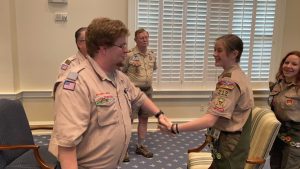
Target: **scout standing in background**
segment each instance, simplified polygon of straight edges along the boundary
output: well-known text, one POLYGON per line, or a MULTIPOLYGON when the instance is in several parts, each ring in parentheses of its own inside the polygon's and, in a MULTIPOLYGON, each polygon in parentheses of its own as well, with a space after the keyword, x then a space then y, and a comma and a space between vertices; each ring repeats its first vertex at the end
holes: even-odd
POLYGON ((58 75, 58 79, 62 77, 62 76, 66 74, 65 72, 69 72, 68 71, 70 68, 75 66, 79 64, 85 60, 86 60, 87 52, 85 39, 86 27, 80 27, 75 33, 75 39, 76 45, 78 49, 78 52, 74 55, 69 57, 61 64, 60 69, 58 75))
POLYGON ((276 83, 270 86, 271 91, 269 100, 271 104, 270 105, 275 114, 277 118, 282 124, 280 130, 271 150, 270 155, 271 155, 270 162, 271 169, 300 169, 300 103, 300 51, 292 51, 285 56, 282 60, 280 64, 279 70, 276 76, 276 83))
MULTIPOLYGON (((156 61, 156 57, 152 50, 147 49, 149 42, 149 33, 145 30, 141 28, 141 29, 136 30, 134 39, 137 45, 129 52, 127 57, 124 63, 123 72, 127 74, 130 79, 135 85, 135 86, 140 88, 149 98, 152 98, 153 89, 152 84, 153 71, 157 69, 156 61)), ((152 158, 153 154, 144 144, 146 136, 147 130, 148 117, 153 116, 153 114, 148 112, 141 109, 138 109, 133 112, 132 120, 138 116, 138 142, 136 148, 136 153, 142 155, 147 158, 152 158)), ((123 162, 128 162, 129 158, 128 153, 123 162)))
POLYGON ((249 150, 250 142, 251 112, 254 105, 253 95, 249 79, 240 68, 239 64, 243 49, 243 41, 236 35, 229 34, 221 37, 217 38, 214 49, 215 66, 224 68, 223 72, 219 77, 216 85, 216 89, 213 94, 212 99, 209 104, 207 112, 201 117, 195 120, 181 124, 172 124, 168 118, 164 117, 165 121, 161 121, 167 128, 160 126, 161 130, 172 132, 174 135, 184 131, 193 131, 208 128, 215 137, 212 149, 213 162, 210 168, 217 169, 243 169, 245 165, 249 150))

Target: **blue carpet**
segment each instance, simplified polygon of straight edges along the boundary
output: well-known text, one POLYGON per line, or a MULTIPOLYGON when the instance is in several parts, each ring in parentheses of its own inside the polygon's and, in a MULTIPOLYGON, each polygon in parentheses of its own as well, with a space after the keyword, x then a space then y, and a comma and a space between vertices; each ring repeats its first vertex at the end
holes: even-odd
MULTIPOLYGON (((137 141, 137 133, 135 132, 132 133, 132 137, 130 142, 128 150, 129 150, 130 162, 126 163, 121 163, 123 164, 117 168, 120 169, 186 169, 187 155, 187 149, 197 146, 203 142, 204 138, 204 131, 199 131, 195 132, 190 132, 182 133, 178 135, 174 136, 167 135, 160 132, 148 132, 146 141, 145 145, 154 153, 154 157, 149 159, 144 157, 140 155, 135 154, 135 150, 137 141)), ((35 135, 34 138, 35 143, 39 145, 48 145, 50 137, 49 135, 35 135)))
MULTIPOLYGON (((204 135, 205 131, 199 131, 195 132, 187 132, 174 136, 167 135, 160 132, 147 132, 147 139, 145 145, 154 153, 154 157, 149 159, 144 157, 140 155, 136 155, 135 151, 137 140, 137 133, 133 131, 128 151, 129 149, 130 162, 126 163, 121 163, 123 164, 117 168, 120 169, 186 169, 187 155, 187 150, 197 146, 203 142, 205 136, 204 135)), ((35 143, 39 145, 48 145, 50 137, 49 135, 35 135, 34 138, 35 143)), ((269 160, 268 158, 264 169, 269 169, 269 160)), ((208 151, 207 147, 204 151, 208 151)))

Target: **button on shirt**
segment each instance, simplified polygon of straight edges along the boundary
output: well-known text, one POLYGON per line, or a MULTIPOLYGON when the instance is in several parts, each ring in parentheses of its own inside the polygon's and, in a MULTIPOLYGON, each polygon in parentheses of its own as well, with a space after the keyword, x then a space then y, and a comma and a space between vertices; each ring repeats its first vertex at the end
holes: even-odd
POLYGON ((235 131, 241 131, 248 118, 249 115, 254 105, 253 93, 251 88, 249 79, 244 73, 239 66, 236 65, 228 70, 223 72, 219 77, 216 89, 213 94, 212 99, 209 104, 208 113, 214 115, 219 116, 218 120, 213 127, 222 131, 234 132, 235 131))
POLYGON ((137 86, 140 87, 150 87, 152 84, 153 71, 157 69, 156 61, 156 57, 154 53, 150 50, 147 50, 145 54, 141 53, 137 47, 135 47, 128 53, 128 57, 126 59, 124 63, 123 72, 125 72, 133 83, 137 86))
POLYGON ((141 106, 146 97, 142 92, 132 84, 126 75, 119 71, 114 72, 114 83, 109 79, 103 71, 92 58, 88 57, 88 60, 70 70, 78 73, 78 77, 75 81, 75 88, 69 78, 57 85, 55 96, 54 112, 55 118, 54 127, 50 143, 49 149, 53 154, 57 156, 57 151, 58 145, 65 147, 72 147, 76 145, 78 166, 81 168, 98 169, 115 169, 122 161, 127 149, 131 135, 131 120, 130 116, 132 108, 141 106))

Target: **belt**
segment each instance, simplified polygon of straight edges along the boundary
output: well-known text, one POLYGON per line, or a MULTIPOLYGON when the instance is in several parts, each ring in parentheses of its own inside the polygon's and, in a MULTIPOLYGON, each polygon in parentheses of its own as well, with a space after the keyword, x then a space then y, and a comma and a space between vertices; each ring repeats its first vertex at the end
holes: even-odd
POLYGON ((239 131, 230 132, 228 131, 223 131, 221 132, 227 135, 230 134, 241 134, 243 132, 239 131))

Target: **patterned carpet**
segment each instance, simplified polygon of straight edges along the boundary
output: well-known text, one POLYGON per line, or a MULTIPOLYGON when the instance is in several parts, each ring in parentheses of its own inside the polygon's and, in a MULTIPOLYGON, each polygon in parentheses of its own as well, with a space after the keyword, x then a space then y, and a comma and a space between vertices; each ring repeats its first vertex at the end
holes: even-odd
MULTIPOLYGON (((167 135, 160 132, 147 132, 147 139, 145 145, 154 153, 154 157, 149 159, 144 157, 140 155, 135 154, 135 148, 137 140, 137 133, 133 131, 131 141, 129 145, 129 150, 130 162, 121 164, 117 169, 186 169, 187 153, 187 149, 194 147, 200 144, 204 138, 204 131, 200 131, 196 132, 188 132, 184 133, 174 136, 167 135)), ((49 135, 35 135, 34 138, 36 144, 43 145, 48 145, 50 137, 49 135)))
MULTIPOLYGON (((174 136, 167 135, 160 132, 148 132, 147 137, 146 146, 154 153, 154 157, 149 159, 143 157, 135 154, 135 148, 137 140, 137 133, 135 132, 132 133, 132 137, 129 146, 129 150, 130 162, 126 163, 121 163, 123 164, 117 168, 120 169, 186 169, 187 155, 187 149, 197 146, 202 143, 204 139, 204 135, 205 131, 198 131, 196 132, 187 132, 174 136)), ((48 145, 50 137, 49 135, 37 135, 33 137, 37 145, 48 145)), ((269 159, 268 159, 264 168, 265 169, 269 169, 269 159)), ((208 149, 203 150, 208 152, 208 149)))

